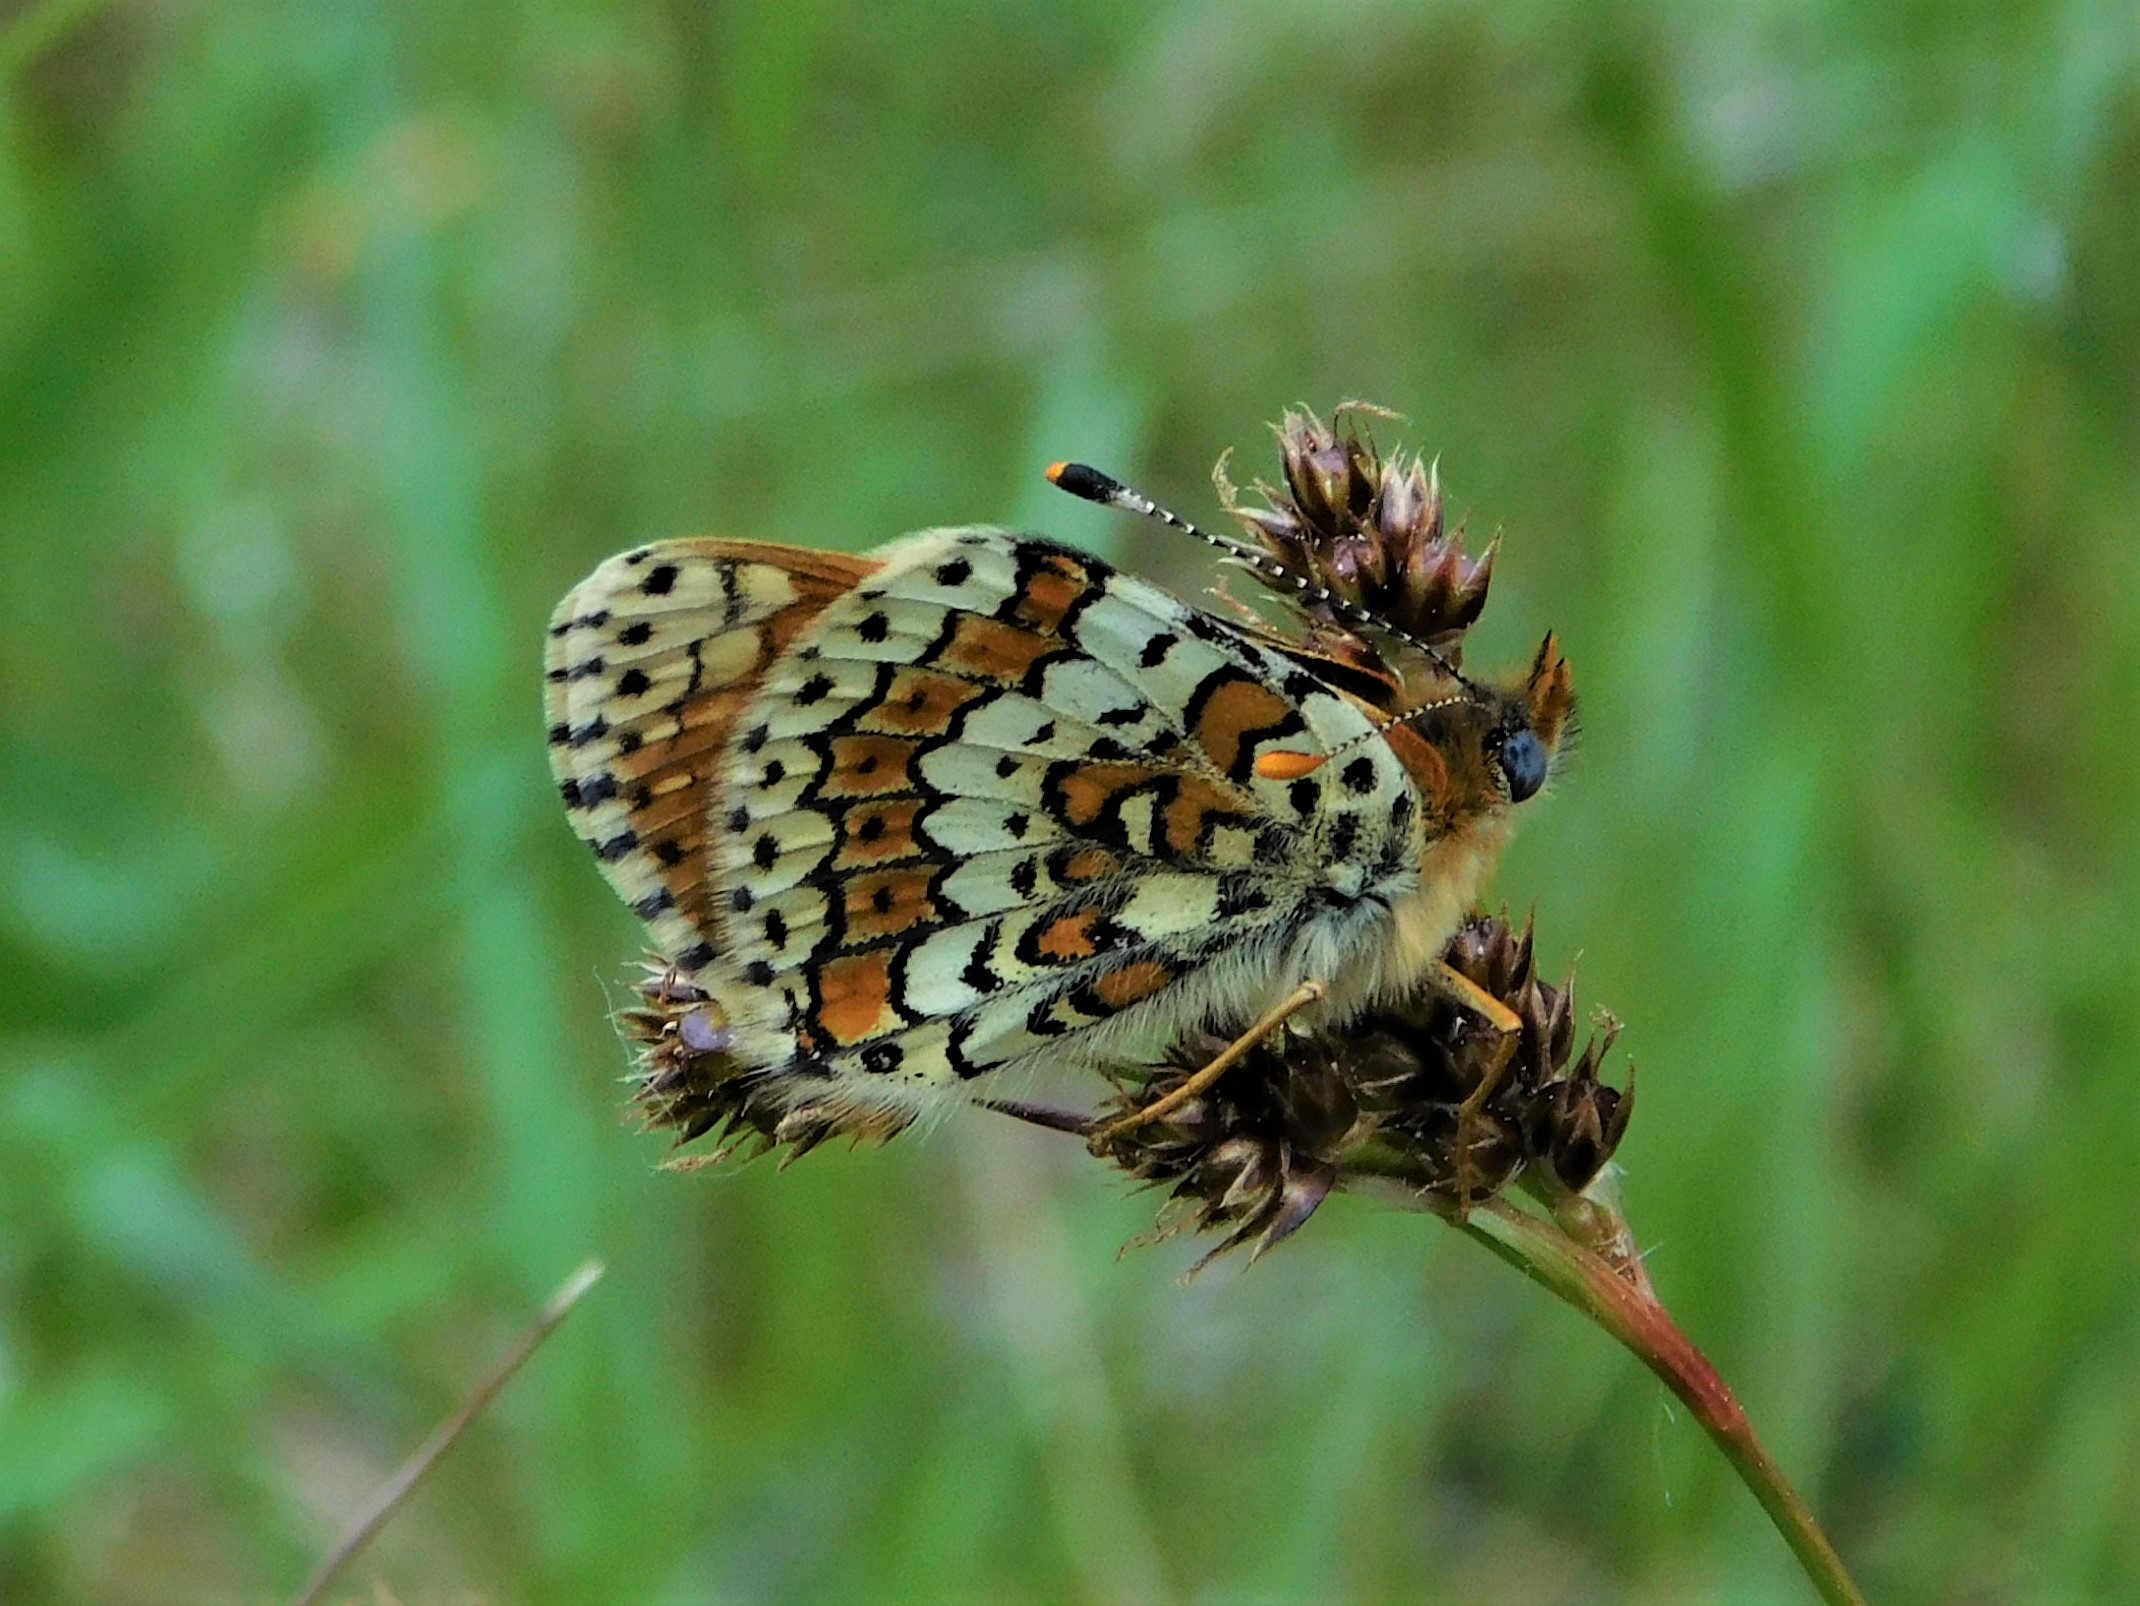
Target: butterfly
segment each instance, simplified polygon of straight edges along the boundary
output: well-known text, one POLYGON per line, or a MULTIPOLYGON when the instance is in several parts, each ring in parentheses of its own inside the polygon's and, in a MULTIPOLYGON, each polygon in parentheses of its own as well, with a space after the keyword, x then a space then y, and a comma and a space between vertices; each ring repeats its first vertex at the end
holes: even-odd
POLYGON ((1272 588, 1277 616, 1206 611, 1056 540, 982 527, 929 529, 862 556, 719 538, 664 541, 612 556, 563 598, 549 626, 546 672, 549 754, 569 820, 697 1010, 695 1043, 775 1107, 806 1108, 831 1129, 878 1135, 1046 1068, 1148 1063, 1191 1030, 1237 1034, 1188 1091, 1206 1085, 1292 1014, 1317 1009, 1335 1021, 1455 976, 1437 961, 1499 854, 1514 808, 1542 786, 1571 703, 1566 666, 1549 635, 1525 677, 1501 687, 1470 679, 1444 654, 1258 547, 1201 531, 1094 469, 1058 463, 1049 477, 1077 495, 1161 519, 1215 546, 1272 588))

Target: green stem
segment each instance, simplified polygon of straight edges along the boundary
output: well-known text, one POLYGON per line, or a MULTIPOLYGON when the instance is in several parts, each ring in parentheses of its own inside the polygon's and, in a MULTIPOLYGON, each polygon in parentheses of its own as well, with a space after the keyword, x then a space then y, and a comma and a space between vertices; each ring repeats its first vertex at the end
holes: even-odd
POLYGON ((1496 1199, 1476 1205, 1459 1225, 1471 1237, 1524 1272, 1608 1331, 1660 1378, 1699 1421, 1772 1520, 1823 1599, 1833 1606, 1865 1606, 1865 1600, 1808 1507, 1755 1436, 1746 1414, 1716 1370, 1649 1292, 1556 1224, 1504 1200, 1496 1199))

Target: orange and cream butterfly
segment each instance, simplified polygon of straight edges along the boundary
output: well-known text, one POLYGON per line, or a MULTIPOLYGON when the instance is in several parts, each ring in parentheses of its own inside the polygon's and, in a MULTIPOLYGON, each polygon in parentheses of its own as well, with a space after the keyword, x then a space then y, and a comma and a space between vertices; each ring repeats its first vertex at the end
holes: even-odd
POLYGON ((1149 1063, 1192 1028, 1238 1035, 1211 1075, 1302 1008, 1339 1020, 1432 983, 1440 954, 1501 850, 1512 809, 1543 784, 1571 702, 1565 665, 1548 637, 1527 677, 1503 688, 1472 681, 1446 656, 1255 546, 1200 531, 1093 469, 1059 463, 1049 477, 1076 495, 1161 519, 1219 548, 1276 592, 1279 618, 1207 613, 1068 545, 991 528, 930 529, 861 557, 717 538, 662 541, 611 557, 561 601, 548 638, 549 753, 572 824, 680 981, 709 1001, 698 1032, 765 1105, 809 1109, 837 1130, 885 1134, 962 1098, 995 1098, 1023 1071, 1149 1063))

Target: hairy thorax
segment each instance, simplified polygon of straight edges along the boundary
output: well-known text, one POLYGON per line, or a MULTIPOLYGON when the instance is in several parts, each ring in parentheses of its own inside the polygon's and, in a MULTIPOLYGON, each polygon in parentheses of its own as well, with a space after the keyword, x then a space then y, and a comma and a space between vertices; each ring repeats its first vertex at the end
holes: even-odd
POLYGON ((1416 990, 1432 969, 1496 863, 1509 834, 1510 821, 1505 809, 1480 814, 1427 844, 1422 854, 1418 885, 1390 901, 1388 918, 1375 941, 1363 945, 1358 961, 1333 977, 1329 1012, 1340 1020, 1374 1005, 1391 1004, 1416 990))

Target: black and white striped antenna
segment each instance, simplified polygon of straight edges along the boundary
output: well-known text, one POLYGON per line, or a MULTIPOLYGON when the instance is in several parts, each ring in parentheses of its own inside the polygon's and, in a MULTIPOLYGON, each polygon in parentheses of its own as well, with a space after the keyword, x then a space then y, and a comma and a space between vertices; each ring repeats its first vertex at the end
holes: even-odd
MULTIPOLYGON (((1222 552, 1271 582, 1291 588, 1302 602, 1327 608, 1334 616, 1356 626, 1381 632, 1415 649, 1465 689, 1467 696, 1441 699, 1384 720, 1371 734, 1377 735, 1451 704, 1476 700, 1480 688, 1437 649, 1363 607, 1300 574, 1251 543, 1200 528, 1127 485, 1086 464, 1064 461, 1052 464, 1045 473, 1052 484, 1069 493, 1094 503, 1147 517, 1170 526, 1222 552)), ((1290 774, 1303 774, 1357 743, 1349 742, 1303 768, 1292 769, 1290 774)), ((1309 757, 1274 753, 1265 758, 1309 757)))

